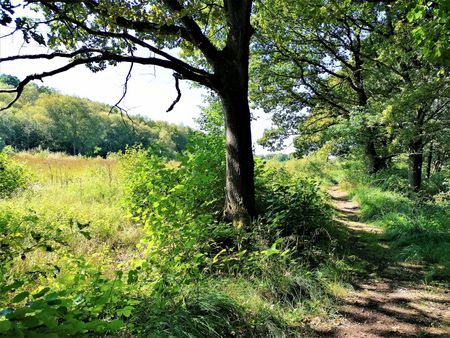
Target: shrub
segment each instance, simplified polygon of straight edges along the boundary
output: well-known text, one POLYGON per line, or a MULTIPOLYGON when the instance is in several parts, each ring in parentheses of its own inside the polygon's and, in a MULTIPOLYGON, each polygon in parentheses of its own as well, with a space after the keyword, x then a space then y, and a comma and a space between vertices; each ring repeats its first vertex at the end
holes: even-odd
POLYGON ((259 164, 256 179, 257 192, 257 204, 264 222, 275 224, 281 231, 284 236, 295 235, 304 235, 312 232, 312 230, 328 225, 331 218, 331 209, 327 203, 325 197, 321 192, 319 183, 309 177, 299 174, 292 174, 288 172, 283 168, 279 169, 266 168, 263 164, 259 164))
MULTIPOLYGON (((121 160, 124 182, 125 204, 132 219, 143 225, 145 236, 138 247, 142 257, 135 263, 140 266, 139 279, 146 281, 146 298, 136 310, 136 323, 146 336, 228 336, 232 334, 250 336, 246 311, 231 300, 214 293, 191 298, 212 281, 227 278, 241 278, 254 280, 255 284, 262 283, 262 293, 268 297, 264 302, 297 304, 303 301, 317 302, 327 296, 320 279, 314 274, 305 273, 308 263, 314 261, 315 266, 324 256, 314 250, 314 259, 306 259, 306 253, 297 251, 300 247, 309 253, 318 237, 319 230, 329 224, 331 210, 319 188, 319 183, 305 176, 292 174, 282 169, 270 169, 263 162, 258 162, 256 172, 257 200, 260 217, 248 227, 238 229, 229 224, 221 222, 224 203, 225 163, 223 134, 195 134, 185 152, 175 161, 168 162, 153 151, 134 148, 121 155, 121 160)), ((252 332, 263 332, 260 336, 277 336, 284 324, 271 317, 274 329, 273 333, 262 323, 257 323, 252 332)), ((260 321, 257 317, 250 320, 260 321)))
POLYGON ((30 176, 28 172, 25 167, 12 159, 10 151, 7 150, 9 149, 5 149, 0 152, 0 198, 5 198, 10 197, 14 194, 26 188, 29 182, 30 176))
POLYGON ((95 268, 90 267, 82 257, 75 257, 68 249, 61 229, 48 226, 32 211, 25 213, 15 209, 0 207, 0 335, 8 337, 35 337, 85 336, 95 332, 99 334, 117 330, 123 328, 123 322, 117 318, 124 315, 123 309, 132 305, 123 295, 127 289, 121 280, 122 276, 119 272, 114 280, 105 279, 95 268), (49 255, 48 263, 37 264, 33 257, 42 256, 49 255), (16 271, 19 265, 27 264, 27 260, 30 267, 29 271, 16 271), (56 265, 50 256, 53 253, 59 257, 61 268, 56 265))
POLYGON ((200 278, 200 268, 205 265, 205 248, 210 237, 209 231, 219 217, 223 202, 224 153, 223 139, 212 135, 194 135, 188 148, 175 162, 167 162, 150 150, 132 149, 122 155, 121 160, 125 183, 125 203, 133 219, 144 226, 145 236, 141 244, 143 259, 139 262, 154 279, 153 290, 169 298, 177 294, 184 288, 200 278))

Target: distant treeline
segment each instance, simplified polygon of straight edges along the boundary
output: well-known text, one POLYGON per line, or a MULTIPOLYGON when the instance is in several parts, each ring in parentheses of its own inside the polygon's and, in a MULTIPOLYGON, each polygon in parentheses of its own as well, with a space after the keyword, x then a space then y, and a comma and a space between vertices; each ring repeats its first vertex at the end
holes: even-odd
MULTIPOLYGON (((154 147, 161 155, 171 158, 177 153, 184 149, 192 129, 159 121, 153 121, 140 116, 133 116, 131 120, 120 114, 117 110, 110 112, 111 108, 109 105, 93 102, 87 99, 63 95, 50 88, 33 84, 26 87, 19 101, 10 109, 0 112, 0 148, 5 145, 9 145, 18 150, 28 150, 40 148, 76 155, 83 155, 90 156, 97 155, 104 156, 109 153, 124 150, 127 146, 140 145, 144 147, 154 147)), ((6 86, 15 87, 20 80, 13 76, 0 74, 0 86, 6 86)), ((0 106, 5 106, 13 96, 9 94, 1 94, 0 99, 0 106)))

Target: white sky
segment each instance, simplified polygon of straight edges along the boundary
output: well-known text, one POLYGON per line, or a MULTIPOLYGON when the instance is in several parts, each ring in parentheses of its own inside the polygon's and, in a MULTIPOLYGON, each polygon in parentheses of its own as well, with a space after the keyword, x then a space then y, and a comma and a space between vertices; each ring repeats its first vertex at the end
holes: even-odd
MULTIPOLYGON (((128 110, 130 114, 138 114, 148 117, 153 120, 162 120, 174 123, 195 127, 194 119, 198 117, 203 103, 202 96, 208 92, 200 88, 193 88, 189 81, 180 81, 180 88, 183 94, 180 101, 170 113, 165 112, 177 95, 174 85, 174 80, 172 76, 172 71, 157 67, 138 65, 134 65, 131 79, 128 85, 128 92, 126 98, 121 105, 128 110)), ((128 64, 120 64, 115 67, 109 67, 104 71, 93 73, 83 65, 52 77, 45 78, 42 84, 56 89, 64 94, 87 98, 92 100, 109 104, 115 104, 123 94, 123 84, 129 68, 128 64)), ((27 75, 53 69, 65 64, 66 60, 21 60, 17 61, 0 63, 0 73, 10 74, 22 79, 27 75)), ((50 51, 33 43, 29 45, 23 43, 23 38, 19 34, 11 37, 0 39, 0 57, 21 54, 45 53, 50 51)), ((257 120, 252 122, 252 135, 256 152, 261 155, 268 152, 256 144, 256 140, 262 136, 264 129, 271 126, 270 117, 261 111, 253 112, 257 120)), ((5 29, 0 25, 0 36, 5 35, 5 29)))

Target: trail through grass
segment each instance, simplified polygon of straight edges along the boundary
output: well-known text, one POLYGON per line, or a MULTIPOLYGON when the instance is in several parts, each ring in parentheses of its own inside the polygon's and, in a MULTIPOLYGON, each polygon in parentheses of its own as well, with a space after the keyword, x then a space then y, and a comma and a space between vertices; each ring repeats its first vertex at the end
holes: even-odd
POLYGON ((370 225, 360 221, 360 209, 358 204, 350 200, 346 193, 334 186, 329 191, 338 214, 336 222, 346 241, 341 243, 342 253, 349 266, 353 267, 353 278, 354 290, 348 297, 344 297, 343 302, 339 309, 341 319, 337 322, 321 321, 313 322, 312 326, 325 337, 371 337, 448 337, 450 333, 450 296, 447 282, 428 284, 424 283, 426 271, 424 264, 413 264, 401 260, 398 251, 386 237, 383 229, 374 225, 370 225))

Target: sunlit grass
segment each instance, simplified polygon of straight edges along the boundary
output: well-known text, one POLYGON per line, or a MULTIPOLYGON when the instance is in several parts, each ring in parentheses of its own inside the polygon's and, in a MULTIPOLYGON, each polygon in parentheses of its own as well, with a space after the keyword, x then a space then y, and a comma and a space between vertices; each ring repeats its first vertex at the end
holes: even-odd
POLYGON ((396 170, 391 170, 390 172, 382 173, 372 180, 357 170, 348 170, 348 175, 342 185, 361 206, 360 216, 362 220, 381 227, 386 230, 385 238, 390 241, 397 250, 399 258, 410 261, 429 264, 428 276, 432 279, 450 279, 450 204, 445 201, 439 201, 431 197, 424 198, 407 192, 403 193, 389 190, 396 187, 400 190, 407 185, 400 176, 394 177, 396 170))
MULTIPOLYGON (((39 224, 61 230, 71 252, 75 255, 84 257, 87 262, 99 267, 103 271, 110 274, 116 267, 127 263, 133 256, 136 251, 135 247, 142 235, 142 230, 128 219, 125 211, 121 205, 122 192, 117 161, 113 158, 91 158, 75 157, 57 153, 42 153, 32 154, 23 152, 15 155, 15 159, 28 167, 33 175, 31 186, 29 190, 13 198, 0 200, 0 208, 12 208, 16 214, 32 214, 38 217, 39 224), (79 233, 78 225, 82 225, 88 234, 85 236, 79 233)), ((50 254, 39 251, 24 263, 30 268, 36 265, 48 264, 50 254)), ((56 265, 55 257, 51 256, 51 264, 56 265)))
MULTIPOLYGON (((343 269, 339 268, 340 261, 331 254, 328 234, 325 246, 314 238, 309 240, 297 257, 282 264, 279 260, 265 260, 259 256, 260 261, 236 262, 239 266, 231 272, 210 273, 205 270, 197 284, 186 286, 182 296, 169 301, 152 288, 158 276, 150 272, 142 278, 149 278, 131 287, 129 294, 139 300, 130 320, 138 333, 151 335, 194 336, 217 337, 239 335, 249 337, 303 337, 304 322, 314 316, 333 316, 338 299, 345 297, 349 287, 340 279, 343 269), (254 275, 249 272, 253 270, 259 271, 254 275)), ((59 231, 64 242, 58 251, 36 250, 27 255, 26 259, 15 261, 12 273, 16 276, 33 273, 37 275, 27 287, 31 293, 41 286, 49 286, 58 291, 77 284, 76 278, 94 278, 96 270, 101 272, 103 277, 113 280, 117 270, 124 270, 124 280, 128 270, 133 267, 139 254, 137 245, 144 236, 144 230, 127 217, 127 211, 123 206, 123 180, 118 162, 115 158, 87 158, 45 153, 20 153, 15 155, 15 159, 25 164, 34 176, 29 190, 12 198, 0 200, 0 213, 8 209, 19 219, 32 215, 38 218, 36 226, 41 233, 59 231), (89 277, 83 277, 83 269, 91 270, 89 277)), ((305 177, 316 168, 305 160, 300 164, 290 163, 286 170, 293 172, 306 168, 301 174, 305 177)), ((179 167, 179 163, 170 161, 168 168, 179 167)))

